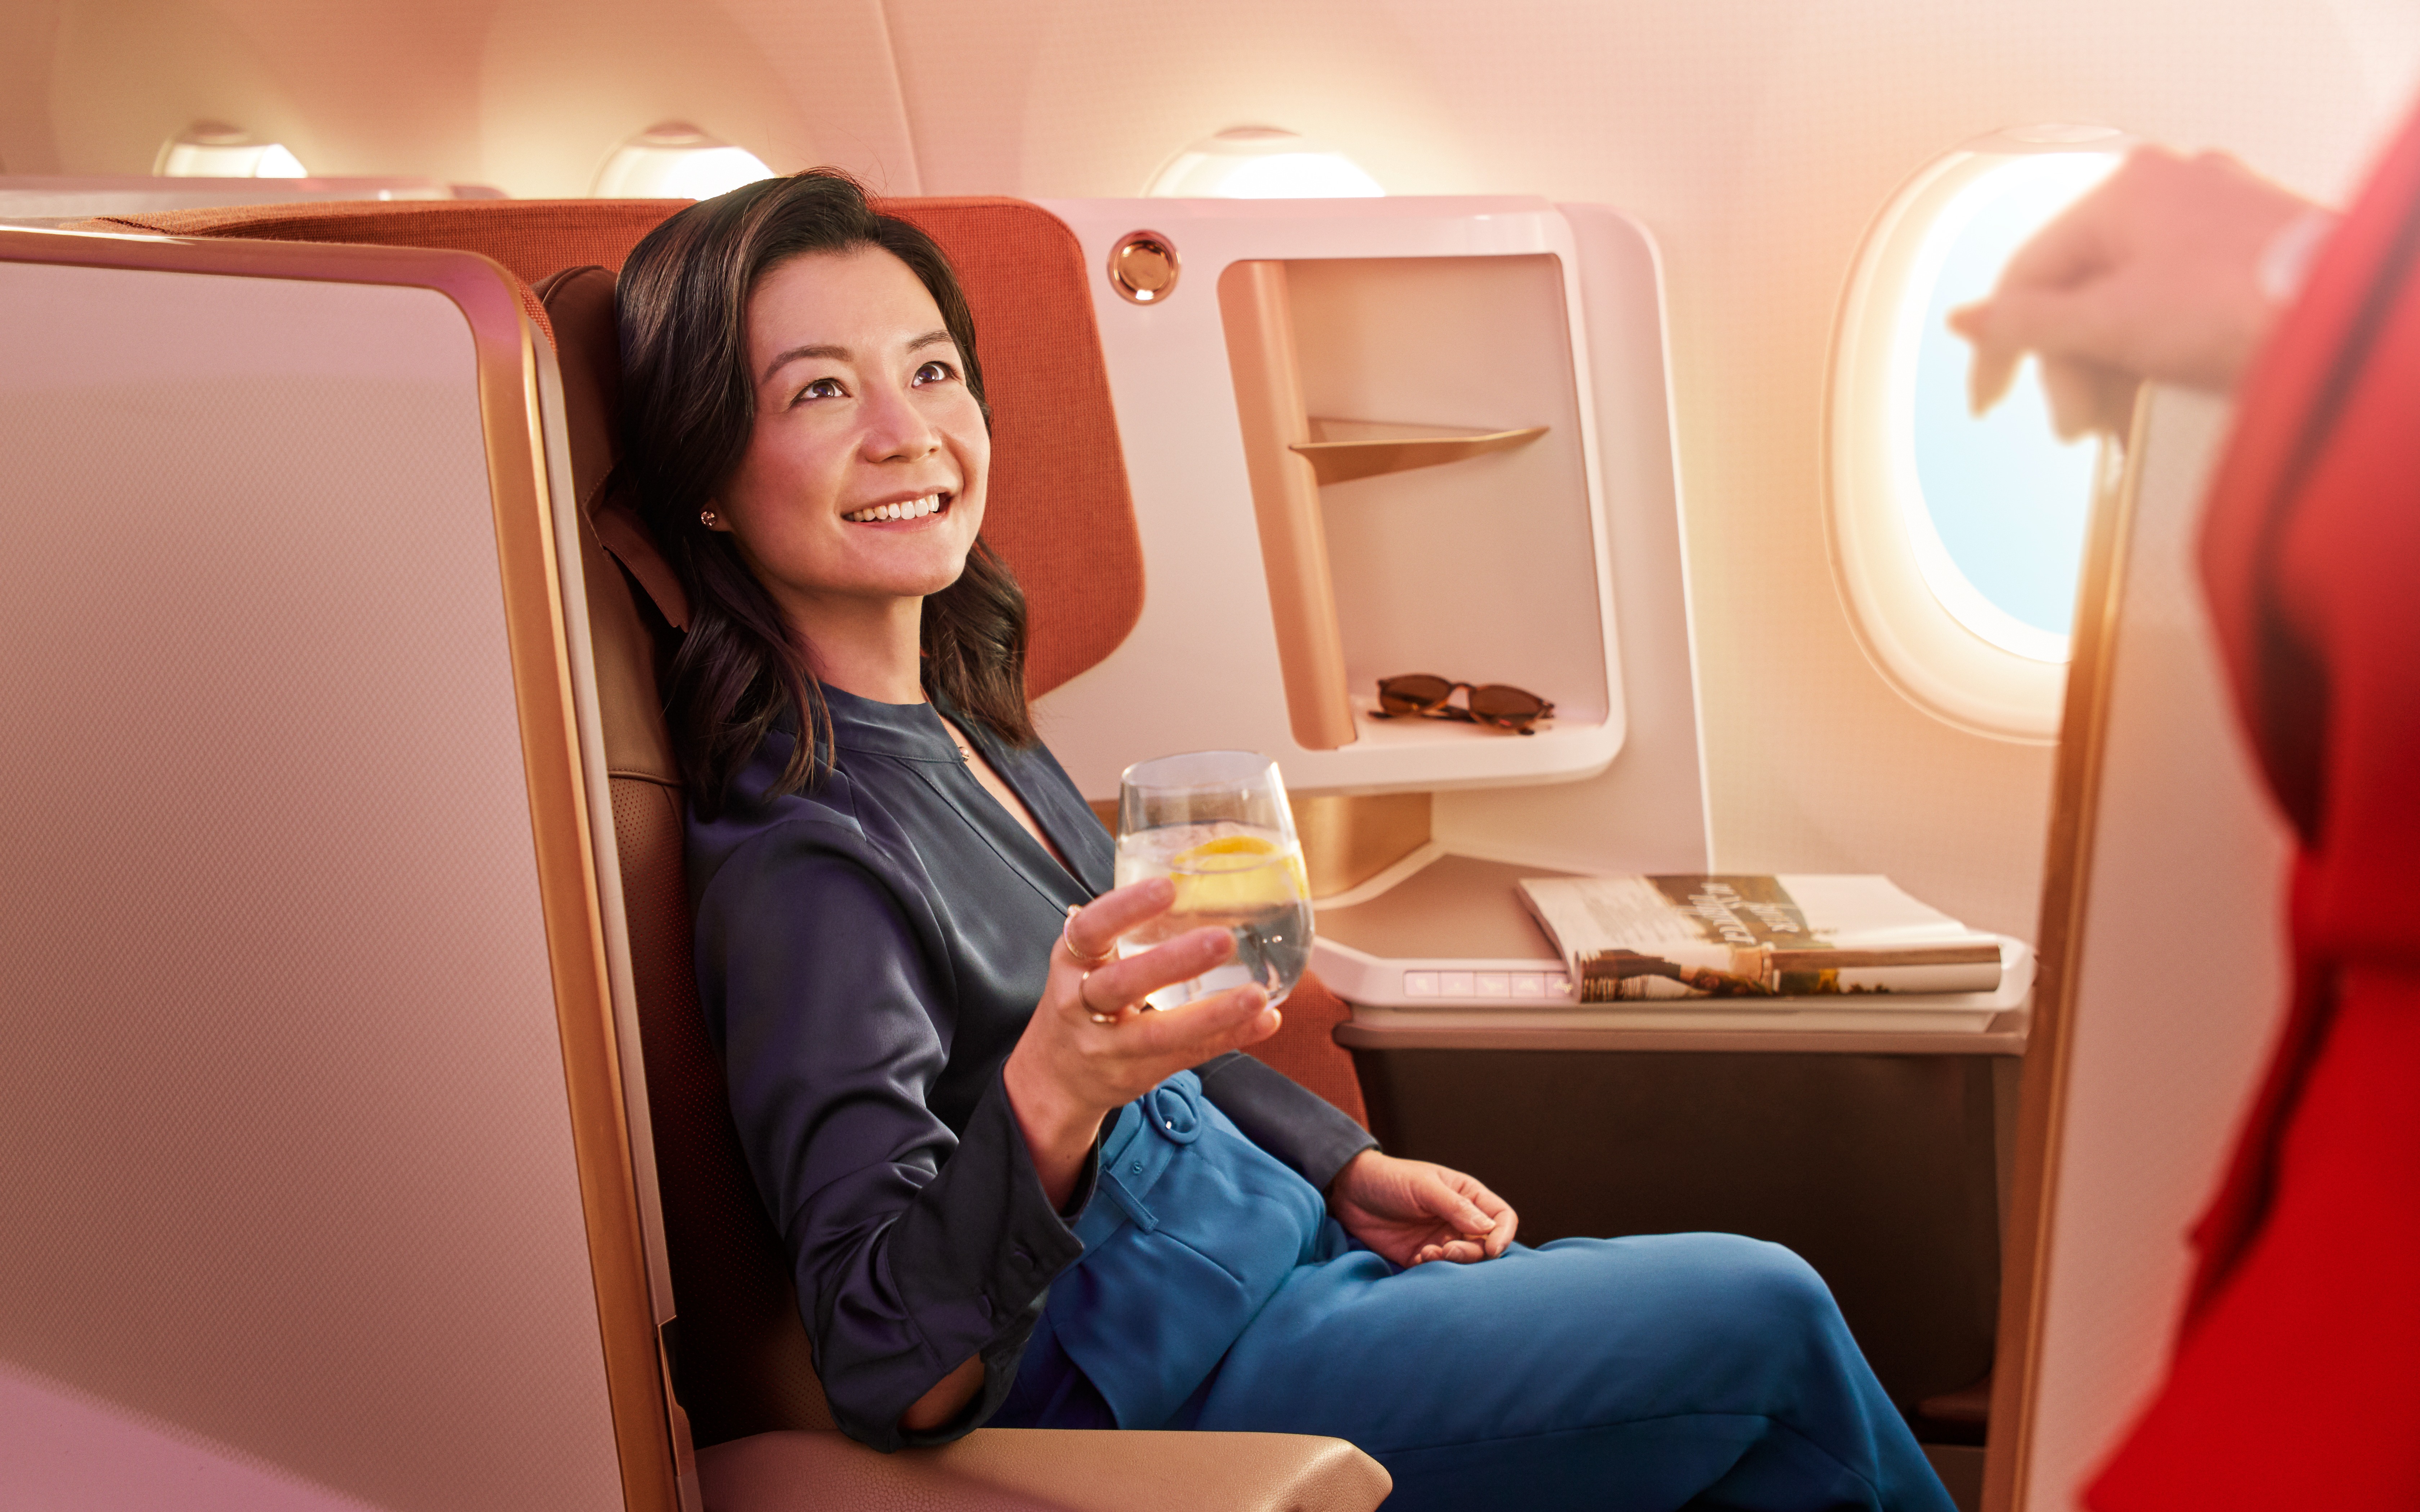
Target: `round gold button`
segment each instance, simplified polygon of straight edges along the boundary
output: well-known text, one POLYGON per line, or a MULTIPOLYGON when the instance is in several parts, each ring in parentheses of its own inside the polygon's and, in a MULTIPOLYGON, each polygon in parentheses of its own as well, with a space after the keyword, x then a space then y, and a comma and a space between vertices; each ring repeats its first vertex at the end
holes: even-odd
POLYGON ((1140 305, 1163 302, 1173 290, 1179 279, 1180 266, 1177 252, 1166 237, 1155 232, 1140 230, 1124 236, 1110 251, 1108 270, 1110 282, 1124 299, 1140 305))

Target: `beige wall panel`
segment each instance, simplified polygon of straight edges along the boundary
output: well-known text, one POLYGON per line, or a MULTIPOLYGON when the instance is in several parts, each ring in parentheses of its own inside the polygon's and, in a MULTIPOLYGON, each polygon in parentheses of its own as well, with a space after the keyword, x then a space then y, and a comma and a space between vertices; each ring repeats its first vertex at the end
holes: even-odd
POLYGON ((147 173, 161 143, 197 118, 223 118, 286 144, 317 174, 411 175, 492 183, 520 196, 582 196, 606 153, 621 140, 660 120, 683 118, 751 149, 783 172, 821 162, 844 165, 891 193, 916 193, 920 181, 880 0, 842 0, 808 6, 764 0, 364 0, 336 7, 310 0, 12 0, 0 19, 0 41, 23 40, 21 50, 0 49, 1 159, 15 172, 147 173))
POLYGON ((504 0, 496 6, 480 67, 479 97, 487 177, 517 195, 584 195, 603 157, 616 143, 661 119, 684 119, 758 154, 779 172, 825 163, 846 167, 892 193, 917 193, 917 167, 899 98, 879 0, 807 6, 771 0, 661 4, 649 0, 504 0))
POLYGON ((2289 838, 2236 730, 2192 557, 2200 497, 2228 411, 2201 395, 2156 392, 2118 628, 2099 804, 2074 985, 2042 1291, 2024 1504, 2040 1512, 2064 1512, 2164 1372, 2193 1264, 2185 1232, 2211 1194, 2285 1007, 2284 912, 2289 838))
POLYGON ((384 1506, 452 1511, 619 1506, 620 1494, 533 854, 469 330, 453 303, 431 290, 0 263, 0 501, 12 547, 0 563, 0 695, 8 704, 0 880, 0 1360, 384 1506))
POLYGON ((341 7, 301 0, 63 0, 50 92, 57 146, 56 173, 147 175, 162 143, 200 118, 244 126, 261 140, 282 141, 317 175, 418 174, 454 181, 478 178, 479 103, 466 62, 476 56, 486 22, 480 11, 462 6, 409 4, 406 0, 350 0, 341 7))

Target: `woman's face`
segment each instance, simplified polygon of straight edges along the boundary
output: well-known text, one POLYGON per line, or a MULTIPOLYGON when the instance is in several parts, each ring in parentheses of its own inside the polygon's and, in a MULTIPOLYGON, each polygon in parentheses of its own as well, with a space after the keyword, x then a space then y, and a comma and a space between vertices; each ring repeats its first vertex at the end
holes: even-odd
POLYGON ((982 524, 989 452, 986 424, 965 379, 963 359, 928 291, 905 263, 880 248, 863 247, 843 254, 800 255, 763 276, 747 308, 747 350, 757 411, 749 445, 735 474, 714 501, 715 529, 729 531, 753 573, 793 618, 812 622, 846 600, 919 598, 955 581, 982 524))

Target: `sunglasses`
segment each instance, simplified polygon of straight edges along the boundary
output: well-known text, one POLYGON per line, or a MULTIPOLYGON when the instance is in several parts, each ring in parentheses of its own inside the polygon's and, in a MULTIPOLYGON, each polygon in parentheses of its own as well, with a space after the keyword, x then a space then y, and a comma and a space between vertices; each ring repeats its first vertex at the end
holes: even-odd
POLYGON ((1379 680, 1377 687, 1380 708, 1374 717, 1419 717, 1484 724, 1523 735, 1534 734, 1532 724, 1552 715, 1555 705, 1534 694, 1503 685, 1478 686, 1428 674, 1413 674, 1379 680), (1449 702, 1455 690, 1467 690, 1466 707, 1449 702))

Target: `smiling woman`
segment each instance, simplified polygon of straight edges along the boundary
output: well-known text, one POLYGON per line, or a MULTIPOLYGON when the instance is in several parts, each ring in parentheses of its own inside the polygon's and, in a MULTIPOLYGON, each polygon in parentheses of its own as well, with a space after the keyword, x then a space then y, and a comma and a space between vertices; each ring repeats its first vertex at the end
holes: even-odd
POLYGON ((827 175, 768 183, 706 202, 656 230, 631 257, 618 289, 625 347, 622 469, 612 486, 625 487, 690 586, 697 617, 673 666, 668 713, 693 803, 707 816, 719 812, 734 778, 784 710, 797 709, 804 727, 778 790, 801 790, 830 742, 825 684, 890 702, 921 702, 929 690, 1013 747, 1034 739, 1023 692, 1026 608, 1013 577, 979 537, 990 446, 981 369, 967 301, 939 248, 914 224, 876 213, 853 181, 827 175))

